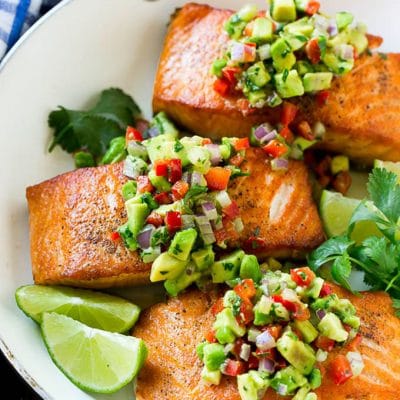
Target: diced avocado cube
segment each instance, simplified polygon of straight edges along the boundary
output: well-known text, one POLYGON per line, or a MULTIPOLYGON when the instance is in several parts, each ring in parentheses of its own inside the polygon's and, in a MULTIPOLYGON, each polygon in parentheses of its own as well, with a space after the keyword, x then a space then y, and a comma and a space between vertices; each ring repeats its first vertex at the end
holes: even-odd
POLYGON ((317 393, 311 392, 307 394, 304 400, 318 400, 318 396, 315 394, 317 393))
POLYGON ((282 98, 288 98, 298 96, 302 96, 304 93, 304 89, 302 81, 298 74, 296 70, 291 70, 285 75, 284 73, 276 74, 275 79, 276 87, 279 94, 282 98))
POLYGON ((323 61, 328 68, 334 73, 340 75, 342 75, 352 70, 352 69, 354 65, 354 59, 348 60, 347 61, 339 59, 335 54, 329 51, 327 51, 327 52, 323 58, 323 61))
POLYGON ((296 51, 300 49, 305 46, 308 40, 306 36, 298 34, 294 35, 295 34, 284 34, 282 37, 289 45, 292 51, 296 51))
POLYGON ((154 261, 161 253, 161 246, 158 246, 154 247, 149 247, 141 251, 141 255, 143 262, 148 263, 150 263, 154 261))
POLYGON ((258 326, 262 326, 272 322, 273 318, 272 314, 271 316, 271 312, 273 309, 273 302, 271 298, 267 297, 263 294, 260 299, 256 304, 254 307, 254 325, 258 326))
POLYGON ((302 151, 306 150, 307 149, 316 143, 316 140, 309 140, 305 139, 302 137, 297 137, 294 141, 292 147, 296 147, 302 151))
POLYGON ((302 373, 292 366, 289 366, 277 372, 273 378, 270 383, 272 388, 276 390, 283 385, 286 387, 286 393, 279 393, 283 395, 288 395, 293 393, 296 389, 303 386, 307 384, 307 380, 302 374, 302 373))
POLYGON ((173 158, 171 152, 173 149, 174 144, 176 139, 176 135, 170 133, 168 134, 160 135, 146 140, 141 143, 146 147, 150 161, 153 163, 157 160, 164 159, 168 159, 173 158))
POLYGON ((314 341, 318 336, 318 332, 309 320, 302 321, 298 320, 295 320, 294 324, 295 326, 300 332, 301 333, 303 338, 306 343, 310 343, 314 341))
POLYGON ((324 90, 331 88, 331 82, 334 75, 330 72, 317 72, 315 73, 306 73, 303 77, 303 84, 305 92, 312 92, 324 90))
POLYGON ((220 151, 222 159, 224 160, 228 160, 231 156, 231 146, 226 144, 222 144, 220 145, 219 146, 220 151))
POLYGON ((150 181, 153 186, 160 192, 167 192, 171 190, 171 185, 165 177, 161 176, 157 176, 154 170, 152 169, 151 169, 148 175, 150 181))
POLYGON ((272 39, 273 30, 273 26, 272 21, 268 19, 263 17, 259 17, 254 20, 253 28, 252 33, 251 40, 256 42, 259 43, 266 42, 272 39))
POLYGON ((129 229, 128 224, 129 223, 124 224, 118 228, 118 232, 120 235, 125 245, 129 250, 133 251, 137 249, 138 245, 136 239, 136 235, 135 237, 129 229))
POLYGON ((178 277, 184 270, 186 266, 187 262, 186 261, 182 261, 170 255, 166 252, 159 255, 154 261, 152 265, 150 277, 150 282, 155 282, 170 279, 174 279, 178 277))
POLYGON ((204 147, 198 146, 194 146, 189 150, 187 155, 190 162, 194 167, 195 170, 203 174, 207 173, 211 166, 210 157, 210 152, 204 147))
POLYGON ((162 205, 157 209, 157 213, 162 217, 165 218, 167 212, 170 211, 178 211, 182 213, 182 201, 180 200, 178 201, 173 202, 175 203, 162 205))
POLYGON ((149 209, 147 204, 132 202, 132 199, 125 202, 126 209, 128 218, 128 227, 135 237, 140 231, 143 227, 146 219, 149 213, 149 209))
POLYGON ((304 76, 305 74, 314 72, 313 66, 307 61, 303 60, 301 60, 296 63, 294 68, 299 72, 297 73, 301 76, 304 76))
POLYGON ((293 0, 295 1, 295 5, 297 10, 303 12, 305 12, 308 4, 310 0, 293 0))
POLYGON ((216 333, 216 336, 220 343, 223 344, 230 343, 235 340, 236 337, 242 337, 246 333, 246 329, 238 324, 231 308, 224 308, 221 312, 217 314, 213 327, 216 333), (229 330, 233 335, 233 339, 228 333, 229 330), (221 337, 221 333, 223 333, 224 337, 221 337), (225 338, 225 334, 227 337, 225 338))
POLYGON ((208 269, 214 262, 215 258, 215 254, 212 248, 212 246, 206 246, 206 247, 197 251, 192 253, 191 256, 192 259, 196 265, 198 269, 198 270, 203 271, 208 269))
POLYGON ((271 78, 262 61, 261 61, 254 64, 246 70, 246 78, 250 80, 253 84, 260 88, 264 86, 269 82, 271 78))
POLYGON ((267 105, 272 108, 279 106, 283 102, 280 96, 275 92, 272 93, 272 94, 267 97, 267 105))
POLYGON ((173 135, 175 139, 176 138, 177 138, 179 133, 175 126, 174 125, 169 119, 164 111, 161 111, 153 117, 152 121, 150 123, 150 127, 155 126, 158 128, 161 135, 168 134, 173 135))
POLYGON ((336 22, 338 30, 341 31, 351 24, 352 23, 354 18, 352 14, 348 12, 338 12, 336 15, 336 22))
POLYGON ((348 332, 344 329, 342 324, 339 318, 332 312, 328 312, 322 319, 318 324, 318 328, 322 335, 327 337, 338 342, 342 342, 348 339, 348 332))
POLYGON ((305 400, 306 397, 310 390, 310 386, 307 384, 306 384, 298 390, 295 395, 292 399, 293 400, 305 400))
POLYGON ((229 290, 225 292, 223 299, 223 306, 226 308, 231 308, 235 316, 236 315, 240 312, 240 307, 242 302, 240 296, 233 290, 229 290))
POLYGON ((247 95, 250 104, 255 105, 259 103, 260 102, 265 100, 267 96, 266 92, 262 90, 257 90, 255 91, 250 91, 247 95))
POLYGON ((351 44, 356 48, 357 52, 359 55, 363 53, 368 47, 368 41, 367 36, 363 33, 359 32, 355 30, 351 30, 351 31, 348 37, 350 44, 351 44))
POLYGON ((319 295, 324 283, 324 281, 322 278, 318 277, 316 277, 312 282, 305 292, 305 294, 308 298, 309 297, 316 299, 320 296, 319 295))
POLYGON ((203 349, 203 361, 208 371, 212 371, 219 370, 221 365, 222 365, 226 358, 226 355, 224 351, 224 346, 218 343, 211 343, 205 345, 203 349))
POLYGON ((158 208, 159 206, 158 204, 153 197, 151 193, 147 192, 146 192, 142 194, 141 193, 140 198, 142 203, 147 205, 150 210, 154 210, 158 208))
POLYGON ((139 176, 142 175, 147 172, 148 168, 148 164, 143 160, 141 158, 129 155, 128 155, 125 160, 123 164, 124 165, 123 170, 124 175, 128 176, 134 179, 135 179, 139 176))
POLYGON ((249 255, 245 254, 241 262, 239 275, 241 279, 252 279, 255 283, 259 283, 262 277, 261 269, 256 256, 252 255, 249 255))
POLYGON ((335 300, 329 303, 329 310, 333 312, 338 315, 341 319, 345 318, 347 316, 351 316, 356 314, 356 310, 354 306, 348 299, 340 298, 336 297, 335 300))
POLYGON ((273 312, 278 319, 280 320, 289 321, 290 317, 288 310, 280 303, 274 303, 273 306, 273 312))
POLYGON ((284 32, 290 33, 295 35, 298 34, 303 35, 309 38, 310 38, 314 30, 314 26, 313 25, 308 17, 304 17, 294 22, 288 24, 284 26, 284 32))
POLYGON ((331 171, 333 175, 335 175, 343 171, 348 171, 349 169, 349 158, 346 156, 342 155, 338 155, 338 156, 333 157, 331 163, 331 171))
POLYGON ((214 61, 212 65, 211 72, 212 74, 217 76, 220 77, 222 76, 222 69, 227 65, 227 61, 224 59, 218 59, 214 61))
POLYGON ((253 370, 248 373, 237 376, 238 389, 242 400, 259 400, 259 392, 264 390, 268 388, 269 384, 269 380, 259 372, 253 370))
POLYGON ((295 21, 297 16, 294 0, 271 0, 271 8, 270 12, 273 19, 278 22, 286 22, 295 21))
POLYGON ((126 201, 134 197, 135 197, 137 189, 137 185, 136 181, 131 180, 127 182, 122 186, 122 195, 125 201, 126 201))
POLYGON ((195 271, 194 265, 189 263, 189 264, 181 274, 177 278, 173 279, 168 279, 164 282, 164 286, 168 294, 173 297, 177 296, 179 293, 188 287, 198 279, 201 277, 201 273, 195 271))
POLYGON ((210 384, 217 385, 220 383, 222 375, 220 371, 209 371, 205 365, 201 373, 201 377, 202 379, 210 384))
POLYGON ((313 390, 321 386, 322 381, 322 377, 320 369, 316 368, 314 368, 311 373, 309 377, 309 381, 311 389, 313 390))
POLYGON ((248 4, 244 6, 237 12, 237 16, 242 20, 248 22, 250 21, 256 16, 258 12, 258 8, 256 5, 248 4))
POLYGON ((271 49, 271 54, 273 61, 273 65, 278 71, 282 71, 286 69, 289 70, 294 66, 296 62, 296 58, 292 51, 291 47, 289 45, 283 38, 279 38, 272 44, 271 49))
POLYGON ((295 335, 289 331, 287 331, 278 339, 277 344, 277 349, 286 360, 302 374, 307 375, 311 372, 313 368, 316 361, 315 355, 312 349, 303 342, 297 339, 295 335))
POLYGON ((344 323, 355 329, 358 329, 360 326, 360 319, 358 316, 354 315, 345 315, 343 319, 343 323, 344 323))
POLYGON ((204 353, 204 347, 209 343, 205 341, 204 341, 200 343, 196 346, 196 353, 200 360, 203 361, 204 353))
POLYGON ((168 254, 180 260, 184 261, 188 259, 191 251, 196 240, 197 236, 197 231, 193 228, 189 228, 176 233, 168 249, 168 254))
POLYGON ((239 274, 239 270, 241 262, 244 256, 244 250, 238 250, 233 253, 222 258, 211 266, 211 271, 212 279, 214 283, 223 283, 226 281, 236 278, 239 274))

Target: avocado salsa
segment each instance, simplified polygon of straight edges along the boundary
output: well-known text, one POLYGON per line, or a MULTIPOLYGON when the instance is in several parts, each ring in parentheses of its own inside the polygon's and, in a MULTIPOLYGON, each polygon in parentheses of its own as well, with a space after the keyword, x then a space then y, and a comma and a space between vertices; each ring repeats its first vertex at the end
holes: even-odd
POLYGON ((337 384, 342 384, 352 377, 360 374, 364 366, 361 354, 356 350, 362 338, 358 332, 360 321, 353 306, 349 300, 340 298, 332 292, 332 287, 306 267, 292 269, 287 273, 253 267, 251 274, 247 274, 241 266, 239 278, 228 282, 231 288, 212 306, 212 312, 215 318, 211 331, 205 335, 205 340, 197 346, 197 353, 204 365, 202 372, 202 379, 211 385, 218 385, 223 375, 237 377, 238 389, 242 400, 261 400, 267 389, 271 388, 281 395, 294 395, 293 400, 315 400, 318 396, 312 391, 321 385, 323 368, 329 352, 336 348, 341 349, 340 354, 327 362, 332 380, 337 384))
POLYGON ((224 28, 230 39, 221 58, 215 60, 211 68, 211 73, 217 77, 214 83, 214 90, 224 96, 239 92, 245 96, 252 107, 275 107, 281 104, 283 99, 311 93, 320 93, 323 97, 325 91, 330 88, 333 75, 341 76, 352 70, 355 59, 368 48, 365 25, 353 23, 354 18, 350 13, 340 12, 331 17, 319 12, 320 5, 318 1, 310 0, 271 0, 269 11, 259 11, 256 5, 247 5, 234 14, 226 21, 224 28))

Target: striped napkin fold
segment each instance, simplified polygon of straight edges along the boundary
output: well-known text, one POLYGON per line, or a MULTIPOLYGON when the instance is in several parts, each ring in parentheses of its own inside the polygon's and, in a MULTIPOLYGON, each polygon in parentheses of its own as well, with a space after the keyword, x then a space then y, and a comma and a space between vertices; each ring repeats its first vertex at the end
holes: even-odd
POLYGON ((4 55, 10 49, 23 33, 45 12, 57 3, 60 0, 0 0, 0 60, 4 55))

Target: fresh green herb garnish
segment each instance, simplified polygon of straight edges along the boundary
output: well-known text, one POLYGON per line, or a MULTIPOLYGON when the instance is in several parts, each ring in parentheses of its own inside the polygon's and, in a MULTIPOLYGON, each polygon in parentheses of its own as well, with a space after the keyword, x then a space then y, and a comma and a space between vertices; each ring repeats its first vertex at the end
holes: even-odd
POLYGON ((323 265, 332 261, 331 272, 333 279, 347 289, 352 290, 348 280, 353 266, 364 272, 364 282, 370 286, 371 290, 383 290, 389 293, 394 299, 394 307, 400 309, 400 186, 397 182, 397 175, 384 169, 375 168, 369 176, 369 181, 367 186, 371 201, 363 200, 352 215, 347 235, 334 237, 324 243, 309 256, 309 264, 312 269, 317 270, 323 265), (355 224, 360 221, 374 221, 384 237, 370 236, 359 245, 350 239, 355 224))
POLYGON ((104 155, 107 151, 111 140, 119 136, 124 136, 127 125, 135 125, 135 119, 141 115, 141 111, 132 98, 121 90, 116 88, 112 88, 102 91, 99 99, 94 107, 86 111, 71 110, 61 106, 49 114, 48 123, 50 127, 54 129, 54 137, 49 149, 50 152, 58 145, 67 152, 72 153, 79 151, 84 151, 89 154, 98 162, 104 155))

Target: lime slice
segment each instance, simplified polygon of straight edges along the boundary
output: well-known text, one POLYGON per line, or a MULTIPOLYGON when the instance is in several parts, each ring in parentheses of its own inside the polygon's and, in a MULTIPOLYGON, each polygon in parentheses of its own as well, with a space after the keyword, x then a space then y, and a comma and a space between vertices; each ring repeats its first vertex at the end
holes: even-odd
MULTIPOLYGON (((360 202, 360 200, 346 197, 339 193, 324 190, 321 197, 320 204, 320 213, 326 234, 330 237, 342 235, 346 233, 353 212, 360 202)), ((361 221, 356 224, 352 233, 351 238, 358 243, 360 243, 369 236, 382 236, 375 223, 370 221, 361 221)))
POLYGON ((375 160, 374 163, 374 167, 377 168, 382 168, 394 173, 398 176, 398 181, 397 181, 400 185, 400 162, 394 162, 378 160, 375 160))
POLYGON ((127 384, 137 375, 147 356, 147 349, 143 340, 131 336, 127 336, 117 333, 112 333, 89 327, 69 317, 55 313, 44 313, 42 319, 41 329, 46 346, 52 359, 62 372, 75 384, 80 388, 87 391, 99 393, 113 393, 127 384))
POLYGON ((46 312, 54 312, 68 316, 92 327, 106 330, 112 332, 126 332, 134 325, 139 316, 140 308, 125 299, 89 290, 77 289, 65 287, 56 287, 33 285, 21 286, 17 291, 15 295, 17 304, 26 314, 37 322, 41 324, 42 314, 46 312))

